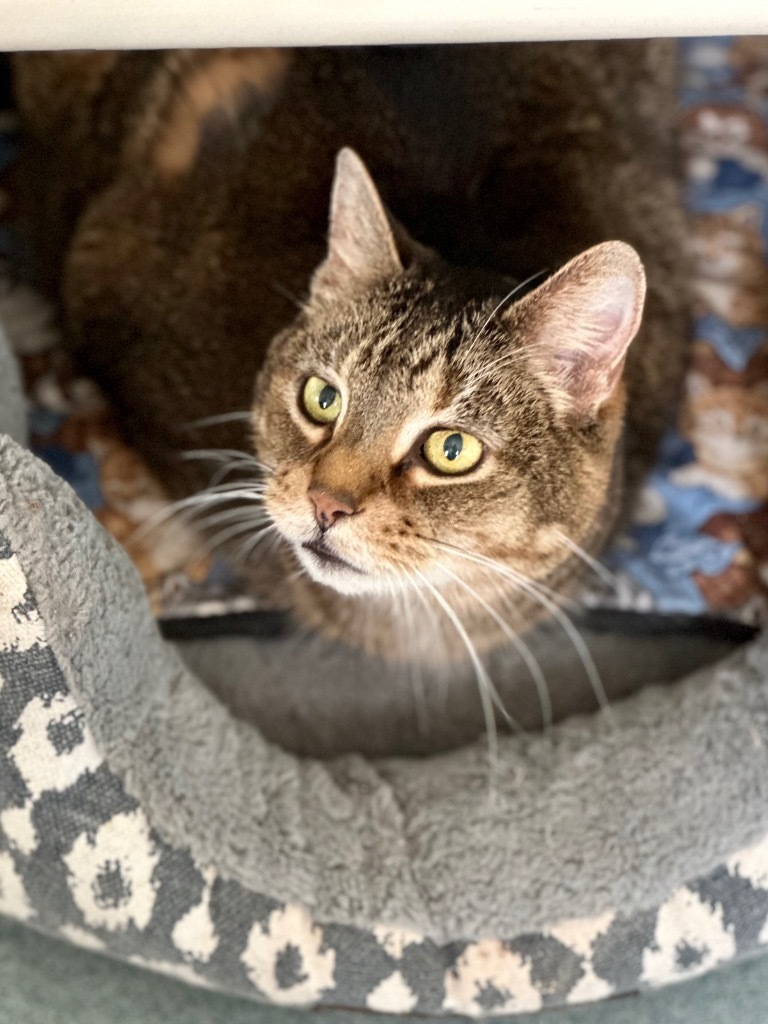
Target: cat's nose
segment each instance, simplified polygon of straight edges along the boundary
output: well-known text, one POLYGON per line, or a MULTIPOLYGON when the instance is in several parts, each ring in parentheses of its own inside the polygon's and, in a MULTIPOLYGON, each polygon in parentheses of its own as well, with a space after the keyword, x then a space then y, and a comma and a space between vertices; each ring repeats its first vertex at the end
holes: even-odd
POLYGON ((335 494, 317 487, 311 487, 307 492, 314 509, 315 519, 321 531, 325 532, 341 519, 356 514, 357 506, 353 498, 349 495, 339 493, 335 494))

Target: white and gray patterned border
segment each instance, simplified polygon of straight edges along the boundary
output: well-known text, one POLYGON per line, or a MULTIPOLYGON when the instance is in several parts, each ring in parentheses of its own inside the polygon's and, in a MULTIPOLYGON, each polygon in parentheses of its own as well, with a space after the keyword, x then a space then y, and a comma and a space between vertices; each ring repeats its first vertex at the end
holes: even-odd
POLYGON ((69 690, 46 638, 46 627, 17 557, 6 538, 0 534, 0 912, 87 947, 105 951, 192 982, 285 1005, 332 1005, 383 1011, 483 1015, 531 1011, 546 1006, 587 1001, 690 977, 737 957, 752 954, 768 942, 768 839, 735 854, 709 877, 674 890, 659 907, 632 916, 610 911, 594 918, 558 922, 540 932, 507 939, 437 944, 414 931, 384 925, 368 930, 313 920, 302 906, 280 902, 222 878, 214 866, 196 864, 188 850, 173 848, 160 838, 141 809, 105 763, 83 713, 69 690))

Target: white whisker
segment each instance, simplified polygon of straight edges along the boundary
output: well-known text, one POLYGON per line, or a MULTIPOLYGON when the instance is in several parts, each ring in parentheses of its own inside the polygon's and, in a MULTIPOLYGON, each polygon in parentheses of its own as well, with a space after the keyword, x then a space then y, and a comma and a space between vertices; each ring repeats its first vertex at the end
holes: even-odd
POLYGON ((269 520, 265 519, 254 521, 241 521, 232 526, 218 532, 212 536, 206 539, 207 546, 213 551, 224 546, 227 541, 246 532, 260 532, 264 525, 269 520))
POLYGON ((479 339, 501 309, 509 302, 525 287, 536 279, 543 276, 548 273, 547 268, 531 275, 527 278, 513 287, 510 291, 497 305, 493 310, 475 337, 479 339))
MULTIPOLYGON (((273 523, 260 529, 255 536, 246 540, 243 545, 239 546, 234 556, 237 563, 246 564, 259 545, 265 538, 269 537, 270 543, 266 550, 267 555, 275 545, 281 542, 282 538, 276 525, 273 523)), ((300 567, 298 571, 294 576, 298 576, 304 574, 304 569, 300 567)), ((290 581, 291 577, 287 580, 290 581)))
POLYGON ((496 690, 465 629, 455 612, 439 592, 419 570, 413 570, 415 575, 431 593, 453 625, 466 649, 475 671, 488 739, 489 773, 489 795, 492 800, 496 796, 495 784, 498 767, 498 738, 492 700, 490 694, 496 690))
POLYGON ((410 588, 401 578, 387 581, 393 605, 396 605, 398 617, 396 635, 400 648, 401 659, 407 668, 413 696, 416 726, 418 736, 423 739, 429 735, 430 729, 425 683, 422 668, 421 650, 415 643, 414 619, 412 600, 416 592, 411 584, 410 588))
POLYGON ((306 303, 284 286, 277 281, 270 282, 270 286, 275 293, 286 299, 294 305, 297 309, 301 310, 305 308, 306 303))
MULTIPOLYGON (((520 291, 537 278, 542 277, 547 274, 549 270, 545 269, 530 276, 515 286, 496 306, 475 336, 475 340, 481 339, 483 335, 501 309, 513 299, 520 291)), ((523 354, 519 348, 507 352, 492 362, 481 367, 470 375, 467 385, 472 386, 489 375, 490 370, 523 354)))
POLYGON ((256 468, 267 474, 273 472, 270 468, 248 452, 238 449, 226 449, 205 448, 201 449, 189 449, 180 453, 180 458, 186 461, 201 461, 222 462, 226 463, 235 460, 256 468))
POLYGON ((583 638, 566 613, 544 591, 543 585, 530 580, 515 570, 475 552, 467 552, 453 545, 440 542, 433 542, 439 547, 451 552, 454 556, 462 558, 484 567, 511 581, 522 591, 539 603, 545 610, 549 611, 570 640, 580 660, 600 707, 610 715, 609 702, 600 676, 591 654, 583 638))
POLYGON ((232 509, 228 509, 218 512, 214 512, 207 516, 194 520, 194 527, 201 530, 207 530, 222 523, 248 519, 248 521, 263 521, 269 518, 267 514, 261 510, 256 510, 240 507, 232 509))
POLYGON ((618 588, 618 581, 615 575, 605 566, 592 556, 573 540, 561 531, 557 529, 556 534, 563 544, 601 579, 612 587, 615 592, 618 588))
MULTIPOLYGON (((219 485, 229 475, 238 471, 245 470, 251 471, 253 467, 252 463, 245 459, 239 460, 234 459, 229 462, 219 467, 209 480, 208 490, 219 485)), ((242 485, 242 480, 234 482, 242 485)))
MULTIPOLYGON (((540 704, 543 726, 548 729, 552 726, 553 718, 551 699, 548 686, 540 666, 536 660, 530 648, 525 642, 481 595, 464 580, 442 564, 439 568, 471 595, 494 621, 515 648, 527 667, 535 684, 540 704)), ((504 710, 505 716, 509 721, 509 717, 504 710)))
POLYGON ((233 412, 209 416, 196 420, 188 422, 182 429, 192 429, 217 425, 231 422, 246 421, 251 420, 252 414, 249 410, 242 412, 233 412))
POLYGON ((158 509, 137 527, 136 538, 144 538, 173 518, 182 525, 188 525, 194 521, 198 514, 208 510, 217 504, 223 504, 238 500, 261 504, 264 500, 261 491, 254 487, 244 487, 241 483, 237 488, 231 488, 227 485, 225 490, 213 489, 213 492, 202 492, 168 504, 158 509))

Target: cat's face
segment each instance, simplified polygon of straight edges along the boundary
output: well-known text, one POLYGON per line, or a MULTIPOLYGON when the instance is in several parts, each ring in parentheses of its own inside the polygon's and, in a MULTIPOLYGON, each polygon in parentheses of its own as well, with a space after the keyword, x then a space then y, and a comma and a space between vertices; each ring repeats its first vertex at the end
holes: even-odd
POLYGON ((725 278, 740 276, 750 272, 755 262, 765 277, 764 249, 760 213, 751 205, 745 204, 724 213, 699 214, 693 221, 693 231, 690 241, 691 250, 700 272, 725 278))
POLYGON ((404 585, 446 584, 457 571, 466 581, 490 572, 476 560, 488 558, 527 578, 543 578, 572 554, 562 536, 580 543, 605 513, 613 476, 623 405, 621 370, 627 345, 636 329, 642 298, 642 270, 635 254, 626 246, 593 249, 518 302, 504 305, 509 281, 451 269, 411 242, 410 262, 403 259, 367 176, 353 163, 354 183, 336 184, 329 256, 315 276, 311 300, 292 326, 275 339, 259 382, 254 417, 257 452, 271 470, 266 491, 266 509, 310 578, 346 594, 392 592, 404 585), (348 201, 358 220, 345 208, 340 188, 358 192, 348 201), (574 308, 587 328, 582 333, 572 315, 574 308))
POLYGON ((695 447, 698 462, 716 470, 726 476, 749 476, 756 473, 765 478, 768 461, 768 396, 764 385, 754 388, 744 388, 729 386, 707 388, 702 392, 689 398, 685 419, 685 430, 695 447))
POLYGON ((706 103, 689 110, 682 120, 683 137, 689 148, 707 151, 713 155, 736 155, 747 150, 768 151, 768 132, 760 115, 739 104, 716 104, 706 103))

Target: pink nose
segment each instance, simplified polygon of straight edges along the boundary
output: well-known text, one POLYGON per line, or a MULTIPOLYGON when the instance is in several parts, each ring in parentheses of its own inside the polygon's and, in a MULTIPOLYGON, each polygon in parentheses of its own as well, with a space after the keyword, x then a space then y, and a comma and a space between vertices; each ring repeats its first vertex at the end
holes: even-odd
POLYGON ((344 517, 353 515, 358 510, 354 501, 349 495, 335 495, 321 489, 313 487, 307 492, 313 506, 316 522, 323 533, 344 517))

